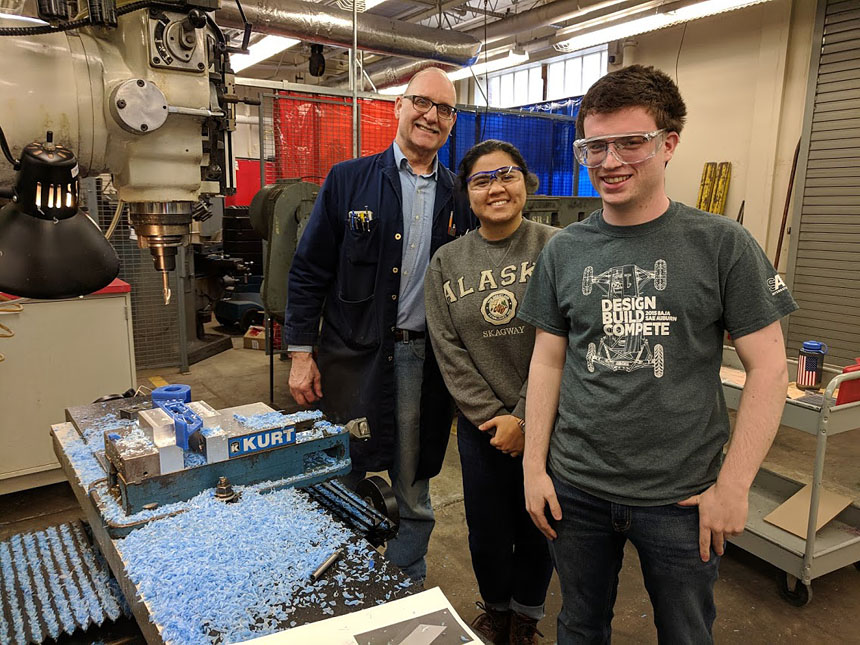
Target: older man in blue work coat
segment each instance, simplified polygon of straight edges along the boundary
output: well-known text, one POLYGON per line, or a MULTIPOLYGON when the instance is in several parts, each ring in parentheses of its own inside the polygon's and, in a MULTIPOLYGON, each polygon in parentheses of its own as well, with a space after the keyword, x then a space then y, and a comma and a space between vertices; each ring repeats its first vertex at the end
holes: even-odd
POLYGON ((398 127, 394 144, 380 154, 339 163, 332 168, 319 195, 291 266, 284 333, 293 358, 289 379, 290 391, 299 405, 319 405, 329 418, 341 422, 366 415, 373 436, 367 441, 352 441, 350 449, 354 472, 388 470, 402 519, 398 536, 388 544, 387 556, 414 580, 421 583, 426 575, 425 557, 434 519, 429 493, 429 478, 439 473, 447 444, 453 409, 426 336, 423 281, 430 257, 440 246, 475 226, 464 193, 454 189, 455 176, 436 157, 456 121, 456 94, 452 83, 440 69, 430 68, 417 73, 394 104, 398 127))

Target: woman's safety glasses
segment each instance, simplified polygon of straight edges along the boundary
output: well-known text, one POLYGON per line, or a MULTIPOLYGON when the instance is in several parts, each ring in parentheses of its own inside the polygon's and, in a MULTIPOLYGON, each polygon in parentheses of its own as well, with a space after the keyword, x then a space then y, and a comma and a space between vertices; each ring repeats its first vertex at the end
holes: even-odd
POLYGON ((507 166, 495 170, 478 172, 470 176, 467 180, 467 185, 469 190, 477 192, 488 190, 495 179, 501 184, 506 185, 512 184, 524 178, 523 169, 517 166, 507 166))

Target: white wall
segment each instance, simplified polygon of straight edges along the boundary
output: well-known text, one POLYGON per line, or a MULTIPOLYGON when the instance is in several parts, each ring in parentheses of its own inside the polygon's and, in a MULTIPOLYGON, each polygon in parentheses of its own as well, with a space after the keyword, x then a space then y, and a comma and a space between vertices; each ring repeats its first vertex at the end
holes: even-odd
MULTIPOLYGON (((636 46, 626 47, 624 65, 635 63, 657 66, 676 78, 688 108, 688 118, 677 153, 669 165, 666 190, 672 198, 695 206, 703 165, 708 161, 731 161, 732 175, 725 215, 736 218, 741 202, 745 200, 744 223, 773 259, 775 251, 793 154, 801 132, 816 3, 811 0, 773 0, 768 3, 688 23, 686 27, 680 26, 635 37, 636 46)), ((785 265, 788 244, 784 240, 781 266, 785 265)))

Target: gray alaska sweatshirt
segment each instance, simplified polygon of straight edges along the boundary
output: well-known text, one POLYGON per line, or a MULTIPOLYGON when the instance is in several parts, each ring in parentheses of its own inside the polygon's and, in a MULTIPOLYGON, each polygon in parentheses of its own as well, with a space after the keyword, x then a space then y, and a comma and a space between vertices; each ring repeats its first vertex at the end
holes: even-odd
POLYGON ((510 414, 524 419, 527 376, 535 335, 534 327, 515 318, 541 249, 558 229, 524 219, 516 231, 503 241, 488 241, 476 230, 440 248, 431 260, 425 279, 425 296, 427 324, 436 357, 446 384, 458 407, 470 422, 477 426, 496 416, 510 414))

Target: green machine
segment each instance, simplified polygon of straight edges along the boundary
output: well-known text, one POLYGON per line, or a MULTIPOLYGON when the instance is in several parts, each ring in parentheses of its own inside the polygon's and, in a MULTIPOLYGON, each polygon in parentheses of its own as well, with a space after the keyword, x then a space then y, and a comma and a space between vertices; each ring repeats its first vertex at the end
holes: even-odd
POLYGON ((562 196, 528 195, 523 212, 524 217, 533 221, 561 228, 584 219, 594 211, 601 208, 601 199, 597 197, 578 197, 562 196))
POLYGON ((306 226, 320 187, 316 184, 305 182, 295 179, 283 179, 262 188, 254 197, 250 205, 249 214, 253 229, 267 242, 264 246, 264 277, 260 293, 267 316, 282 323, 287 299, 287 277, 298 242, 306 226))
POLYGON ((267 350, 269 357, 270 402, 274 402, 274 345, 272 341, 274 334, 273 321, 283 323, 287 300, 287 278, 298 243, 310 217, 320 186, 295 179, 282 179, 261 189, 253 198, 249 210, 251 225, 265 242, 263 263, 264 277, 261 285, 260 294, 266 316, 267 350))

